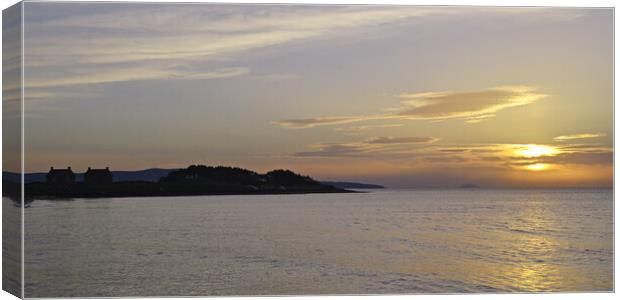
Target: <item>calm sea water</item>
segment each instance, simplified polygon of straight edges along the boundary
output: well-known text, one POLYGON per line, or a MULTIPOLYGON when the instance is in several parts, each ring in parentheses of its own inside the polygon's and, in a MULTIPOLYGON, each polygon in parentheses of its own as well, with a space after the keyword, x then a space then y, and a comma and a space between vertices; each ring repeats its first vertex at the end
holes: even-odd
POLYGON ((25 288, 27 297, 230 295, 423 293, 562 291, 609 291, 613 289, 613 194, 611 190, 474 190, 443 191, 435 190, 387 190, 355 194, 336 194, 136 198, 60 201, 36 201, 25 212, 25 288))

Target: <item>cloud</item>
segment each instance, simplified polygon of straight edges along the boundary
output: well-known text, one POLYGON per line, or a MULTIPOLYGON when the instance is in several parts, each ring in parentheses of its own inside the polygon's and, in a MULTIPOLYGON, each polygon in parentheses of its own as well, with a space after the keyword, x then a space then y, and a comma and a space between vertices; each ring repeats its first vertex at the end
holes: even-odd
POLYGON ((486 115, 475 115, 470 117, 466 117, 465 119, 465 123, 468 124, 475 124, 480 123, 489 119, 496 116, 493 114, 490 114, 486 115))
POLYGON ((501 157, 493 156, 483 156, 479 157, 480 160, 487 161, 501 161, 502 159, 501 157))
POLYGON ((409 144, 414 143, 412 144, 427 143, 432 143, 438 140, 437 138, 429 137, 376 137, 368 139, 364 143, 371 144, 409 144))
MULTIPOLYGON (((57 6, 50 4, 35 4, 30 8, 26 45, 28 49, 26 63, 28 68, 59 67, 73 69, 89 65, 117 66, 124 64, 139 64, 138 68, 151 69, 150 73, 166 74, 152 70, 164 62, 184 63, 229 60, 251 50, 279 45, 294 41, 357 32, 362 28, 385 25, 412 17, 419 17, 441 12, 435 9, 423 9, 408 7, 377 7, 335 6, 327 7, 305 6, 189 5, 142 5, 141 7, 118 5, 118 9, 95 13, 89 9, 88 13, 65 15, 54 14, 52 18, 41 13, 57 6)), ((93 9, 97 5, 84 5, 93 9)))
POLYGON ((503 86, 480 91, 466 92, 438 92, 416 93, 404 93, 397 96, 405 100, 402 107, 389 114, 377 115, 325 117, 298 119, 288 119, 275 121, 271 123, 287 128, 294 129, 308 128, 320 126, 349 123, 373 120, 391 119, 414 120, 442 120, 458 118, 465 119, 466 123, 476 123, 494 117, 497 112, 509 108, 528 105, 548 96, 537 92, 535 88, 523 86, 503 86))
POLYGON ((295 156, 306 157, 314 157, 318 156, 327 157, 341 157, 346 156, 351 157, 368 155, 372 153, 375 154, 379 153, 384 154, 397 154, 402 152, 404 146, 406 148, 411 145, 422 144, 428 144, 436 142, 439 139, 432 137, 372 137, 361 142, 347 143, 324 143, 313 146, 319 150, 313 151, 299 152, 295 153, 295 156))
MULTIPOLYGON (((172 6, 164 4, 113 4, 100 3, 72 4, 72 10, 66 10, 64 4, 48 3, 32 3, 27 18, 25 46, 27 50, 25 60, 28 75, 26 85, 39 87, 96 84, 126 81, 176 79, 200 80, 232 77, 248 71, 223 74, 223 70, 245 69, 236 63, 242 55, 260 49, 313 39, 349 38, 355 40, 370 38, 369 31, 413 19, 423 20, 428 17, 444 15, 503 14, 507 17, 527 13, 529 19, 536 15, 548 20, 559 14, 552 10, 539 9, 463 8, 458 9, 450 8, 395 6, 323 6, 301 5, 238 5, 188 4, 172 6), (186 65, 204 64, 203 68, 190 71, 172 67, 169 64, 186 65)), ((329 122, 330 118, 318 118, 315 126, 308 122, 302 127, 296 126, 296 122, 281 122, 285 126, 290 123, 292 128, 306 128, 316 126, 360 121, 360 118, 350 117, 346 121, 340 116, 340 122, 329 122)), ((264 75, 264 80, 286 80, 295 78, 289 74, 264 75)))
POLYGON ((273 121, 272 124, 287 128, 294 129, 310 128, 318 126, 330 125, 343 124, 363 121, 372 120, 385 119, 390 117, 382 116, 341 116, 337 117, 308 118, 302 119, 293 119, 281 120, 273 121))
POLYGON ((544 94, 536 93, 534 88, 522 86, 508 86, 504 87, 498 87, 480 91, 466 92, 443 92, 404 94, 399 95, 400 98, 408 99, 404 103, 409 107, 396 115, 411 119, 439 119, 462 118, 470 120, 478 120, 493 117, 496 112, 507 108, 526 105, 546 97, 544 94))
POLYGON ((535 171, 546 170, 551 166, 570 165, 611 165, 613 162, 613 149, 599 146, 582 144, 561 146, 557 145, 521 144, 491 144, 482 148, 491 149, 497 149, 495 155, 489 156, 483 152, 471 152, 478 160, 497 163, 502 162, 506 165, 519 167, 530 166, 526 169, 535 171), (483 154, 478 157, 478 153, 483 154))
MULTIPOLYGON (((163 4, 147 4, 138 6, 130 4, 72 4, 72 10, 65 10, 63 4, 33 3, 29 8, 24 44, 28 50, 25 56, 26 88, 49 89, 54 90, 36 91, 50 94, 49 100, 64 87, 64 94, 75 86, 100 85, 112 83, 151 80, 204 80, 232 78, 250 73, 249 68, 238 63, 245 54, 268 47, 273 47, 303 40, 352 36, 365 39, 363 32, 414 17, 420 17, 444 12, 436 9, 388 6, 378 7, 346 6, 239 5, 189 4, 172 6, 163 4)), ((277 81, 298 79, 298 75, 283 73, 252 76, 252 80, 277 81)), ((15 54, 6 61, 19 63, 19 51, 8 51, 15 54)), ((16 49, 20 44, 10 45, 16 49)))
POLYGON ((315 147, 319 149, 315 151, 298 152, 293 155, 300 157, 351 157, 360 156, 368 150, 363 145, 357 144, 328 144, 320 144, 315 147))
POLYGON ((470 150, 471 149, 463 148, 443 148, 438 150, 441 152, 454 153, 458 153, 469 152, 470 150))
POLYGON ((403 124, 379 124, 377 125, 370 125, 356 126, 352 126, 336 128, 336 131, 347 132, 356 132, 380 128, 387 128, 400 127, 405 125, 403 124))
POLYGON ((458 163, 467 162, 468 160, 469 159, 459 156, 428 156, 424 158, 427 161, 435 163, 458 163))
POLYGON ((560 164, 575 164, 596 165, 600 165, 613 164, 613 151, 598 151, 594 152, 582 152, 564 153, 553 157, 549 157, 541 159, 540 161, 545 163, 560 164))
POLYGON ((437 157, 446 157, 446 160, 456 162, 461 161, 478 162, 496 165, 501 164, 509 166, 524 166, 539 163, 559 165, 560 164, 611 164, 613 161, 613 149, 594 145, 580 144, 576 145, 530 144, 480 144, 466 145, 454 145, 448 146, 437 145, 432 147, 424 148, 423 151, 418 151, 416 155, 424 157, 426 161, 442 161, 437 157), (457 155, 465 160, 454 160, 449 157, 457 157, 457 155))
POLYGON ((133 33, 179 34, 181 32, 187 32, 191 34, 202 33, 239 35, 245 33, 270 32, 285 30, 295 37, 295 33, 312 32, 317 34, 329 29, 355 28, 360 26, 377 25, 409 17, 419 17, 435 14, 446 14, 446 10, 433 8, 384 6, 365 7, 361 6, 340 6, 276 5, 178 5, 174 7, 167 5, 144 5, 140 8, 130 10, 110 12, 84 16, 73 16, 58 20, 48 21, 45 25, 68 29, 78 27, 92 30, 108 30, 105 32, 124 30, 133 33))
POLYGON ((329 143, 314 145, 315 150, 296 153, 296 157, 313 158, 306 162, 334 168, 334 162, 322 158, 332 158, 350 168, 367 167, 367 175, 360 172, 349 176, 377 176, 383 180, 392 175, 394 179, 403 180, 404 186, 409 186, 412 182, 421 186, 433 186, 446 180, 450 181, 452 186, 458 186, 465 182, 471 182, 485 186, 492 186, 491 182, 503 183, 509 186, 518 183, 525 187, 531 187, 538 183, 536 178, 548 176, 549 180, 560 182, 567 180, 563 186, 574 186, 576 182, 581 184, 590 180, 594 182, 608 182, 612 175, 613 161, 613 148, 594 145, 520 144, 423 144, 386 144, 374 145, 367 142, 379 138, 372 138, 360 142, 344 143, 329 143), (546 147, 557 149, 552 153, 545 152, 546 147), (417 174, 416 180, 411 181, 411 174, 417 174), (524 184, 514 178, 524 179, 524 184), (378 176, 376 172, 385 172, 378 176))
POLYGON ((584 139, 602 137, 606 136, 606 134, 602 133, 581 133, 579 134, 575 134, 558 136, 553 138, 556 141, 566 141, 580 139, 584 139))
POLYGON ((301 78, 299 75, 286 73, 275 73, 273 74, 256 75, 252 77, 252 78, 257 80, 269 82, 278 82, 283 81, 296 80, 301 78))
POLYGON ((34 88, 53 87, 73 85, 95 84, 144 80, 169 79, 174 79, 179 80, 190 79, 194 80, 201 79, 207 79, 226 78, 240 76, 250 73, 247 68, 226 68, 200 72, 177 69, 151 68, 140 67, 126 68, 102 69, 103 70, 91 69, 85 70, 75 74, 67 75, 55 78, 38 78, 35 75, 26 82, 26 88, 34 88))

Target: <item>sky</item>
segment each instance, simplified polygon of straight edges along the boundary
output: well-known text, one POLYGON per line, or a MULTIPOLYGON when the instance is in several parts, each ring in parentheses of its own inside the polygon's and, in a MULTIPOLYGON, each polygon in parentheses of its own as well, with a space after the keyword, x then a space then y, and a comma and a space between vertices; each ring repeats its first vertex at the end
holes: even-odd
MULTIPOLYGON (((71 166, 79 172, 88 167, 109 167, 114 170, 136 170, 154 167, 177 168, 194 164, 238 166, 262 172, 283 167, 322 180, 344 180, 377 183, 392 187, 455 187, 469 182, 485 187, 535 188, 576 187, 611 187, 613 174, 613 9, 401 6, 242 5, 117 3, 29 3, 25 3, 24 30, 25 171, 46 171, 51 167, 71 166)), ((16 86, 4 86, 7 95, 16 86)))

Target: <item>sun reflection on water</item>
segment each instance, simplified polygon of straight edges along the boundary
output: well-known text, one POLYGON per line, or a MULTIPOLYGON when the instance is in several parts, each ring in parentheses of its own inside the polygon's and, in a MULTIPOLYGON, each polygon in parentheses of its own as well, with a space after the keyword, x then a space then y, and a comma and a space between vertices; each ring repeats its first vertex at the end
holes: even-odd
POLYGON ((513 258, 507 268, 503 270, 502 277, 510 280, 507 284, 517 291, 551 291, 559 289, 561 278, 561 272, 554 263, 558 254, 557 243, 552 237, 541 233, 555 226, 555 221, 552 215, 545 209, 541 199, 533 199, 524 203, 523 208, 509 224, 509 246, 513 258))
POLYGON ((504 277, 511 279, 510 285, 517 291, 545 291, 556 290, 558 286, 560 272, 551 262, 553 258, 555 250, 553 244, 544 239, 531 235, 529 235, 519 242, 515 244, 515 252, 520 254, 516 259, 520 262, 512 264, 511 268, 504 271, 504 277))

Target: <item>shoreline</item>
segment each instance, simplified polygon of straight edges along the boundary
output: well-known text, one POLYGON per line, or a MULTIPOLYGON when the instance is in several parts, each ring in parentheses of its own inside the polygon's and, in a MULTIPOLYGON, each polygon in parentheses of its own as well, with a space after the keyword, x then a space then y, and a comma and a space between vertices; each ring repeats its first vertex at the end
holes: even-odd
MULTIPOLYGON (((31 202, 35 200, 58 200, 81 199, 114 198, 160 197, 199 196, 244 195, 275 195, 308 194, 343 193, 362 193, 352 190, 339 188, 327 185, 282 186, 256 187, 233 184, 217 183, 188 184, 141 182, 116 182, 111 184, 99 185, 91 185, 83 183, 78 183, 67 185, 54 185, 43 183, 29 183, 24 185, 24 197, 26 202, 31 202)), ((19 199, 21 195, 19 184, 11 182, 3 181, 4 196, 13 199, 19 199)))
POLYGON ((364 191, 358 191, 347 190, 343 191, 320 191, 298 192, 276 192, 254 193, 218 193, 198 194, 194 194, 154 195, 142 195, 120 196, 94 196, 90 197, 86 196, 66 197, 54 197, 40 196, 28 198, 29 202, 36 200, 59 201, 68 201, 80 199, 84 199, 88 200, 93 199, 118 198, 134 198, 177 197, 189 197, 212 196, 245 196, 268 195, 296 195, 319 194, 330 194, 363 193, 368 193, 364 191))

